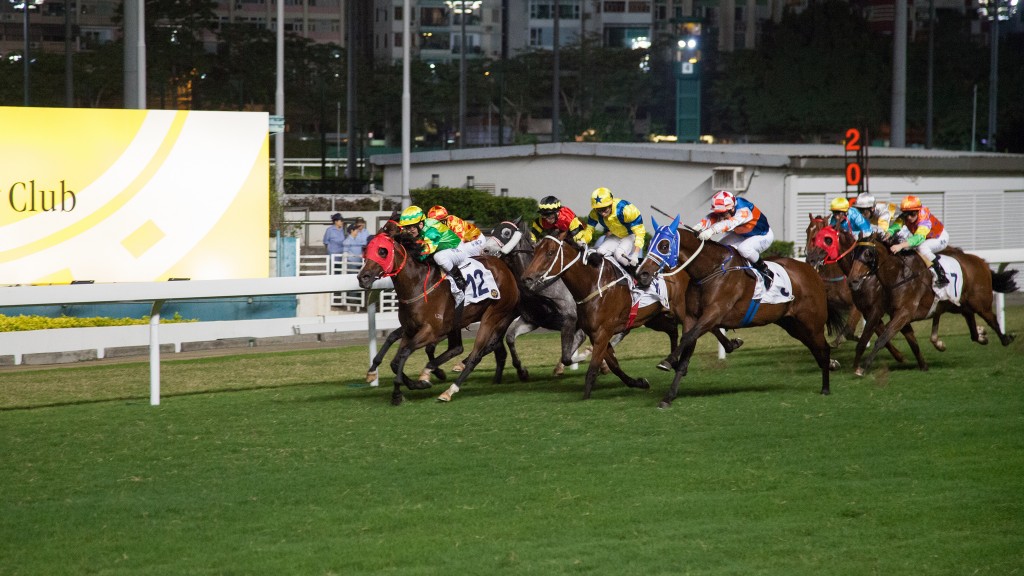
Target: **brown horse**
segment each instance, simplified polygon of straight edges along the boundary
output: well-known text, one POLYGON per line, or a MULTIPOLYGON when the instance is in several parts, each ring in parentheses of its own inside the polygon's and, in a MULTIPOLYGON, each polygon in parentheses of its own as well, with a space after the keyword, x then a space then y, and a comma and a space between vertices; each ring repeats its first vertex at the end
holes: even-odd
POLYGON ((791 280, 794 300, 778 304, 763 304, 752 299, 757 281, 750 266, 730 247, 711 241, 700 241, 692 229, 679 230, 673 230, 678 244, 678 259, 686 259, 682 265, 700 288, 697 306, 699 314, 692 327, 685 331, 674 354, 676 373, 670 389, 659 405, 662 409, 669 407, 678 394, 680 380, 685 374, 697 340, 701 335, 715 327, 737 328, 775 323, 802 343, 812 352, 822 374, 821 395, 830 394, 829 371, 838 367, 838 363, 830 358, 830 347, 825 337, 825 327, 839 331, 845 323, 845 317, 828 309, 824 283, 816 271, 806 263, 790 258, 772 259, 784 268, 791 280))
MULTIPOLYGON (((1015 335, 1003 333, 992 310, 993 292, 1009 293, 1017 289, 1014 277, 1016 270, 993 272, 982 258, 949 247, 941 253, 947 258, 954 259, 961 265, 963 286, 959 307, 949 301, 938 301, 932 288, 933 276, 924 260, 912 249, 897 256, 892 253, 889 246, 876 237, 858 243, 854 252, 854 262, 849 275, 851 286, 855 291, 866 278, 876 276, 889 296, 888 305, 889 321, 862 365, 854 371, 859 377, 869 369, 879 350, 899 331, 904 334, 919 360, 920 370, 928 370, 927 363, 920 357, 911 322, 933 316, 933 335, 938 326, 934 317, 946 311, 960 313, 966 320, 972 340, 983 344, 988 342, 980 337, 975 315, 980 315, 996 333, 1005 347, 1014 340, 1015 335)), ((866 344, 864 337, 858 344, 855 363, 859 360, 866 344)))
MULTIPOLYGON (((882 330, 881 318, 885 314, 887 295, 876 278, 870 278, 861 283, 856 291, 850 288, 847 276, 853 263, 852 253, 856 239, 849 231, 827 226, 826 217, 810 215, 810 222, 806 230, 807 237, 805 261, 817 270, 825 283, 829 307, 842 311, 852 310, 843 333, 839 334, 831 345, 838 348, 846 335, 855 339, 855 328, 861 317, 865 319, 866 326, 875 326, 874 330, 867 330, 867 334, 875 333, 880 334, 882 330)), ((899 364, 905 361, 904 355, 890 342, 885 347, 899 364)))
POLYGON ((448 349, 424 370, 430 370, 463 352, 460 329, 474 322, 480 323, 473 349, 457 379, 438 399, 449 402, 484 355, 495 352, 496 365, 495 382, 500 382, 507 354, 502 343, 502 337, 514 317, 519 298, 519 291, 514 276, 499 259, 488 257, 477 257, 493 276, 500 292, 500 300, 489 299, 473 304, 458 306, 446 282, 446 276, 439 268, 417 260, 418 249, 412 240, 408 244, 380 232, 368 243, 363 266, 357 277, 361 287, 368 289, 377 278, 392 276, 399 301, 399 320, 404 328, 400 348, 390 365, 395 375, 392 404, 399 405, 403 401, 402 384, 411 389, 424 389, 430 386, 429 381, 421 380, 415 383, 404 374, 404 365, 413 351, 448 337, 448 349))

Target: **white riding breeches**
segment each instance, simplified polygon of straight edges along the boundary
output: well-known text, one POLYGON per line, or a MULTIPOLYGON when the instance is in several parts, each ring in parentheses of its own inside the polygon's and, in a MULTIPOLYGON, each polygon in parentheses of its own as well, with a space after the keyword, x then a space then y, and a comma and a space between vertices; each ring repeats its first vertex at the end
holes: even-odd
MULTIPOLYGON (((598 243, 595 249, 598 253, 606 256, 612 255, 621 262, 629 260, 635 246, 635 235, 632 234, 621 238, 611 235, 604 236, 602 241, 598 243)), ((639 257, 639 253, 635 254, 639 257)))
POLYGON ((756 262, 760 260, 760 254, 770 246, 774 240, 773 230, 769 229, 766 234, 746 237, 731 233, 727 233, 719 242, 722 244, 734 247, 738 253, 752 263, 756 262))
POLYGON ((445 270, 450 272, 455 267, 461 266, 468 258, 481 254, 486 241, 486 237, 482 235, 475 240, 468 242, 464 242, 453 248, 438 251, 434 255, 434 261, 445 270))
POLYGON ((935 260, 935 252, 939 252, 948 246, 949 242, 949 236, 947 231, 943 230, 937 238, 927 239, 916 247, 917 251, 931 263, 935 260))

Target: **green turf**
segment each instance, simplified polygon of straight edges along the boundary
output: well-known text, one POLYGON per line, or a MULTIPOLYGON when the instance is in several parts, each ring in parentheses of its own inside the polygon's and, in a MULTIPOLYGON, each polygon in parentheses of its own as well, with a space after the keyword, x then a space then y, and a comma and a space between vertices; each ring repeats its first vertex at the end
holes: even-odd
MULTIPOLYGON (((680 397, 669 411, 655 408, 670 379, 653 367, 666 351, 665 336, 639 330, 619 347, 626 371, 651 379, 651 391, 625 389, 610 375, 602 376, 590 402, 580 401, 583 371, 549 377, 556 336, 527 336, 519 341, 533 379, 521 384, 509 368, 504 385, 490 384, 493 362, 488 360, 449 405, 433 400, 445 387, 406 393, 406 404, 389 406, 390 384, 374 389, 364 385, 365 347, 163 361, 163 404, 149 407, 147 363, 0 371, 0 574, 829 574, 1015 574, 1024 569, 1024 344, 978 346, 969 342, 961 319, 944 320, 948 352, 938 353, 926 342, 927 324, 918 325, 932 370, 925 374, 882 357, 868 377, 850 374, 851 344, 835 353, 845 367, 833 376, 831 397, 819 396, 820 375, 807 352, 775 327, 737 332, 748 344, 724 361, 717 360, 712 342, 702 342, 680 397)), ((1024 307, 1008 309, 1008 326, 1024 333, 1024 307)), ((423 357, 415 355, 408 371, 416 373, 423 357)))

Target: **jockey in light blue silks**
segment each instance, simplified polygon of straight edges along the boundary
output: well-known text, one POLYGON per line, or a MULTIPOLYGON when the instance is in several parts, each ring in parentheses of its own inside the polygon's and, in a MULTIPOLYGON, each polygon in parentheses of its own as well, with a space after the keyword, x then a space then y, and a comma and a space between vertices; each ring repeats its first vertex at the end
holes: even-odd
POLYGON ((827 225, 838 230, 845 230, 853 234, 855 238, 865 238, 872 233, 872 228, 870 223, 859 210, 850 210, 850 201, 846 198, 841 196, 833 199, 830 204, 830 209, 832 213, 827 225))

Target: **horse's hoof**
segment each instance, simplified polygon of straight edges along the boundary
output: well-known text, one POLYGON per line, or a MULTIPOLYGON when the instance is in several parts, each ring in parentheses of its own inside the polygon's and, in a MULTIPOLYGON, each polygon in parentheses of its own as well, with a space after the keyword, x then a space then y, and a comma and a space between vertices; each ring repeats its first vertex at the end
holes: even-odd
POLYGON ((419 380, 421 381, 425 381, 429 383, 431 375, 431 370, 425 368, 421 373, 419 376, 419 380))
POLYGON ((1005 337, 1001 339, 1001 342, 1003 346, 1007 346, 1014 341, 1016 337, 1016 333, 1010 333, 1005 335, 1005 337))
POLYGON ((391 398, 391 404, 394 406, 398 406, 402 404, 404 397, 401 393, 394 393, 391 398))
POLYGON ((943 353, 946 349, 946 346, 943 341, 939 340, 936 340, 932 342, 934 348, 939 351, 943 353))
POLYGON ((429 380, 421 380, 409 384, 409 390, 423 390, 431 388, 432 384, 429 380))
POLYGON ((831 371, 835 371, 840 369, 840 364, 838 360, 834 359, 830 359, 829 364, 829 370, 831 371))
POLYGON ((440 381, 444 381, 448 378, 444 370, 440 368, 436 368, 433 372, 433 376, 437 378, 440 381))
POLYGON ((459 373, 465 370, 465 366, 463 362, 459 362, 459 363, 452 367, 453 372, 459 373))
POLYGON ((446 391, 437 397, 437 400, 441 402, 450 402, 451 400, 451 395, 446 391))
POLYGON ((529 381, 529 374, 528 370, 524 369, 520 371, 517 371, 517 375, 520 381, 524 382, 529 381))
POLYGON ((673 371, 673 367, 670 361, 666 359, 660 362, 656 367, 657 369, 668 372, 673 371))
POLYGON ((822 394, 820 395, 826 396, 830 395, 830 389, 826 387, 823 387, 820 393, 822 394))
POLYGON ((645 378, 640 378, 636 380, 629 386, 631 387, 641 389, 649 389, 650 385, 649 381, 645 378))
POLYGON ((858 368, 854 370, 854 375, 859 377, 863 377, 864 375, 864 369, 862 368, 858 368))
POLYGON ((378 379, 378 375, 377 371, 372 371, 367 373, 366 377, 366 381, 367 383, 371 383, 377 380, 378 379))
POLYGON ((667 409, 671 407, 671 402, 669 401, 663 400, 657 405, 658 409, 667 409))
POLYGON ((553 376, 562 376, 564 373, 564 366, 562 363, 558 363, 560 364, 557 364, 553 371, 553 376))
POLYGON ((576 363, 580 362, 587 359, 591 355, 592 351, 592 347, 588 347, 584 349, 579 351, 573 355, 569 364, 576 363))

